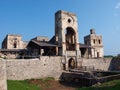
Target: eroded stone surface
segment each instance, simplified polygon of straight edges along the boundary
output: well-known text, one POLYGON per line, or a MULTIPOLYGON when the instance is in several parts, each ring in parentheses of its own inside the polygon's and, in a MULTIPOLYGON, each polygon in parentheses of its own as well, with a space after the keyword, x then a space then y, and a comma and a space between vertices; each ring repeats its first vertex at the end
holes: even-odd
POLYGON ((5 61, 1 60, 0 61, 0 90, 7 90, 7 86, 6 77, 6 65, 5 61))

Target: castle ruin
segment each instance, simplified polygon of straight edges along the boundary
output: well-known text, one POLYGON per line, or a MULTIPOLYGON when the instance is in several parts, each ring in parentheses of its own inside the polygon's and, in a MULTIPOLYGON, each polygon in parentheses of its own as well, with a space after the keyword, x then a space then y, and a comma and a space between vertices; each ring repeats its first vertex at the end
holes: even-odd
POLYGON ((96 35, 95 30, 93 29, 90 30, 90 34, 84 37, 84 44, 81 44, 79 41, 78 25, 77 16, 73 13, 68 12, 59 10, 61 11, 56 12, 55 15, 55 35, 50 39, 47 38, 42 36, 36 37, 27 42, 23 41, 21 35, 18 35, 8 34, 5 38, 2 43, 2 49, 0 49, 0 53, 6 58, 8 59, 15 58, 35 58, 39 58, 42 56, 62 56, 63 58, 62 62, 64 66, 64 69, 72 68, 76 68, 76 67, 81 65, 82 62, 80 58, 101 58, 104 56, 103 51, 103 47, 102 36, 96 35))
POLYGON ((84 44, 80 43, 79 40, 78 25, 77 16, 73 13, 68 12, 60 10, 61 11, 56 12, 55 15, 55 35, 50 39, 44 36, 38 36, 34 38, 33 38, 29 41, 23 41, 21 35, 10 34, 6 35, 6 36, 2 43, 2 47, 0 50, 0 55, 3 59, 0 60, 1 71, 0 75, 2 76, 0 87, 1 87, 5 88, 1 90, 7 90, 7 87, 6 80, 21 80, 35 78, 53 77, 59 79, 61 76, 63 72, 70 72, 70 69, 75 69, 81 67, 85 67, 84 70, 87 70, 87 66, 90 71, 92 66, 94 70, 101 70, 106 71, 111 69, 111 58, 104 58, 104 52, 103 47, 102 36, 96 34, 94 29, 90 29, 90 34, 85 36, 84 39, 84 44))

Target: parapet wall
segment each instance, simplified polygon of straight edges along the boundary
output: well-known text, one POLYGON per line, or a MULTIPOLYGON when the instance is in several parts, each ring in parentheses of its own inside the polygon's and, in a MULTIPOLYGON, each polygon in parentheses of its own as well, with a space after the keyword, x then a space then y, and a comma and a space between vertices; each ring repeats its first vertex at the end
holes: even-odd
POLYGON ((97 59, 85 59, 81 60, 84 62, 82 62, 82 66, 85 66, 90 67, 88 66, 92 67, 93 65, 94 69, 102 70, 106 71, 110 69, 111 60, 113 59, 109 58, 106 58, 102 59, 104 58, 101 58, 97 59))
POLYGON ((61 61, 61 57, 55 57, 43 56, 45 57, 41 57, 39 61, 39 59, 29 60, 9 60, 6 62, 7 74, 7 79, 10 80, 21 80, 28 79, 37 78, 52 77, 59 78, 62 72, 61 61))

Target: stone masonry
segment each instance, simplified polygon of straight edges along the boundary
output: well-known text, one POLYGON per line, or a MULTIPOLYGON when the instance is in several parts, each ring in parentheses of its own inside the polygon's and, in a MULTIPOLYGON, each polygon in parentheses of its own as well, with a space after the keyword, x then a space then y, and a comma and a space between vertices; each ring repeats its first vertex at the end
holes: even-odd
MULTIPOLYGON (((31 79, 35 78, 37 79, 47 77, 53 77, 57 79, 59 79, 63 72, 64 72, 63 69, 62 63, 63 57, 61 56, 57 57, 59 56, 41 56, 40 59, 31 59, 27 60, 23 59, 17 60, 19 59, 15 60, 10 60, 10 59, 5 61, 3 60, 0 61, 0 90, 7 90, 7 87, 6 80, 20 80, 31 79)), ((83 59, 81 58, 83 68, 84 66, 89 67, 93 67, 97 70, 103 70, 105 71, 110 70, 111 67, 113 63, 110 61, 113 59, 109 58, 106 58, 102 59, 104 58, 96 59, 83 59)), ((118 61, 120 61, 119 59, 118 61)))
POLYGON ((7 77, 6 72, 6 61, 2 60, 0 60, 0 90, 7 90, 7 81, 6 83, 7 78, 5 77, 7 77))
POLYGON ((92 59, 93 58, 99 58, 104 56, 103 46, 102 37, 101 35, 96 35, 95 31, 96 30, 92 29, 90 30, 90 34, 84 37, 84 43, 87 45, 91 46, 91 50, 90 48, 89 51, 88 51, 92 59))

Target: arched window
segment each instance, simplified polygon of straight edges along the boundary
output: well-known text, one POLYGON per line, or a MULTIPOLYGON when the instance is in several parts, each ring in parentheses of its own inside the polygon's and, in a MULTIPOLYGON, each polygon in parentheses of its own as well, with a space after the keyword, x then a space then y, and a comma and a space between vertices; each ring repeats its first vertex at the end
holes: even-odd
POLYGON ((68 27, 67 29, 66 27, 65 33, 66 45, 66 50, 72 50, 70 51, 75 50, 75 42, 76 38, 75 40, 75 34, 74 30, 70 27, 68 27))

